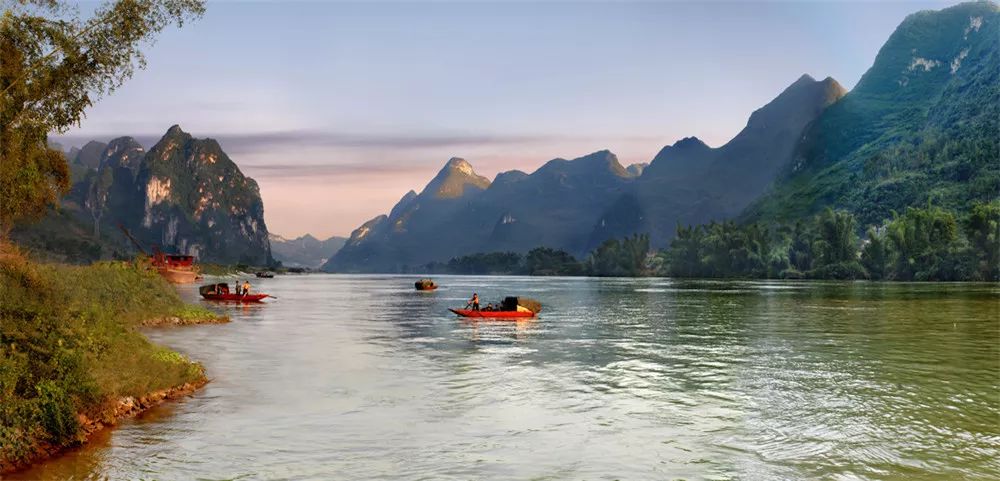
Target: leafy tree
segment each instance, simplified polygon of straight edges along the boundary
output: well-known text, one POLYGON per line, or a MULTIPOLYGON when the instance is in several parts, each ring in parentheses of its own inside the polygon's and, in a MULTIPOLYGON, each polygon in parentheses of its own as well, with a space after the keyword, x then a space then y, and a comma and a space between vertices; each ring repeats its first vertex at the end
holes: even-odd
POLYGON ((446 269, 447 272, 459 274, 513 274, 521 271, 522 259, 522 255, 512 252, 493 252, 489 253, 478 253, 451 259, 447 264, 446 269))
POLYGON ((583 267, 578 260, 570 254, 562 250, 557 250, 545 247, 541 247, 531 250, 525 257, 525 269, 528 275, 578 275, 583 271, 583 267))
POLYGON ((939 207, 908 208, 903 215, 897 215, 889 225, 887 237, 892 248, 892 260, 893 278, 900 280, 956 280, 962 277, 963 266, 959 265, 956 251, 959 247, 957 223, 953 214, 939 207))
POLYGON ((886 278, 888 273, 889 259, 889 252, 884 233, 874 228, 870 228, 867 233, 867 242, 862 249, 861 258, 862 264, 868 273, 870 278, 874 280, 881 280, 886 278))
POLYGON ((0 167, 0 235, 6 235, 16 221, 38 218, 69 189, 69 172, 63 155, 47 145, 48 132, 63 132, 81 120, 86 109, 102 96, 113 91, 146 63, 140 48, 166 27, 201 15, 204 10, 203 0, 118 0, 101 5, 88 19, 81 18, 76 8, 58 0, 6 0, 0 23, 0 167))
POLYGON ((810 270, 812 266, 812 236, 805 223, 800 220, 796 222, 792 232, 791 244, 789 250, 789 261, 792 267, 801 273, 810 270))
POLYGON ((702 270, 701 259, 701 250, 704 234, 701 225, 696 227, 677 225, 676 234, 665 254, 668 274, 679 277, 695 277, 701 274, 702 270))
POLYGON ((597 276, 636 276, 643 275, 646 271, 646 258, 649 251, 649 237, 645 234, 637 234, 621 240, 613 239, 604 242, 591 254, 587 264, 589 274, 597 276))
POLYGON ((827 208, 815 218, 815 225, 816 239, 813 245, 813 271, 809 273, 811 277, 845 279, 852 279, 864 277, 863 267, 858 263, 857 237, 855 230, 856 223, 853 215, 845 211, 837 211, 827 208))
POLYGON ((965 233, 977 262, 977 269, 979 276, 982 280, 1000 280, 1000 200, 989 203, 978 203, 973 206, 970 213, 963 226, 965 233))

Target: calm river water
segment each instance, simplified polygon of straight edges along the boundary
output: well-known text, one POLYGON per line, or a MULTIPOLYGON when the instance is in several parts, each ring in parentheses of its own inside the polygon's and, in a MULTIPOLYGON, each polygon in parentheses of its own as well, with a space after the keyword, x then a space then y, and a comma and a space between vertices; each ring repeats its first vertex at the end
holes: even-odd
MULTIPOLYGON (((203 362, 213 381, 194 396, 159 408, 98 436, 92 444, 10 479, 677 479, 907 479, 1000 479, 1000 286, 980 284, 909 284, 673 281, 666 279, 602 279, 438 276, 442 289, 432 293, 414 292, 411 277, 309 275, 260 280, 254 286, 279 298, 262 306, 228 307, 232 324, 148 330, 149 337, 203 362), (475 290, 486 300, 517 293, 542 300, 546 308, 538 320, 519 322, 463 322, 445 309, 462 304, 475 290)), ((184 296, 197 303, 195 287, 185 287, 184 296)))

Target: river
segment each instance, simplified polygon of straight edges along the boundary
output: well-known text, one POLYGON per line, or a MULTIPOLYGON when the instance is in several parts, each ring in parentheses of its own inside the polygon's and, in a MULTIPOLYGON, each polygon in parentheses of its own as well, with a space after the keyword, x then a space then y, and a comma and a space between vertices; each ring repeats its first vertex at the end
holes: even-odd
MULTIPOLYGON (((438 292, 414 292, 411 276, 288 275, 254 282, 255 287, 278 297, 263 305, 225 308, 233 318, 230 324, 148 329, 148 337, 203 362, 212 381, 192 397, 160 407, 101 434, 88 445, 9 479, 711 479, 844 479, 1000 479, 1000 286, 993 284, 913 284, 440 276, 438 292), (509 293, 538 298, 546 306, 537 321, 467 323, 445 310, 462 304, 475 290, 486 301, 509 293)), ((181 288, 185 298, 198 303, 195 286, 181 288)))

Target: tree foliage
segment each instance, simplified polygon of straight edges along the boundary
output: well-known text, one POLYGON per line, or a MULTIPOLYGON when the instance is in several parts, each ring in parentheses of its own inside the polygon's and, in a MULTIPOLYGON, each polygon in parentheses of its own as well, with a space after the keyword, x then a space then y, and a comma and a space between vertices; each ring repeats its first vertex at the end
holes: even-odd
POLYGON ((646 270, 646 258, 649 251, 649 236, 645 234, 637 234, 625 238, 620 241, 616 239, 607 240, 592 253, 587 261, 586 268, 589 275, 600 276, 631 277, 643 275, 646 270))
POLYGON ((119 0, 102 4, 88 18, 82 18, 76 8, 67 3, 55 0, 4 0, 0 27, 0 234, 6 234, 16 221, 38 218, 69 189, 69 172, 62 154, 48 146, 48 133, 63 132, 82 119, 85 110, 102 96, 111 93, 146 63, 140 48, 153 40, 154 36, 168 26, 199 16, 204 11, 203 0, 119 0))
POLYGON ((942 207, 910 208, 879 226, 870 226, 864 240, 858 239, 856 218, 850 212, 827 209, 809 220, 799 220, 792 227, 782 225, 770 230, 758 223, 741 225, 730 222, 678 228, 676 237, 664 254, 665 274, 678 277, 710 277, 853 279, 942 281, 965 280, 999 280, 1000 273, 1000 202, 973 204, 964 221, 960 222, 955 213, 942 207))

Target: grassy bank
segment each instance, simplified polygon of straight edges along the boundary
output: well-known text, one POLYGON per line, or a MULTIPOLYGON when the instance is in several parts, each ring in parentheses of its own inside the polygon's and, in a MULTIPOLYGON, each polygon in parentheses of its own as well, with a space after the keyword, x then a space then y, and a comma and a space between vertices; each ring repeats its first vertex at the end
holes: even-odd
POLYGON ((210 311, 184 304, 172 287, 156 274, 129 263, 100 263, 89 266, 75 266, 33 263, 11 245, 0 242, 0 414, 0 473, 79 442, 94 428, 93 419, 112 423, 122 398, 147 398, 149 394, 184 385, 200 385, 206 379, 202 367, 179 354, 149 342, 136 328, 147 320, 156 318, 217 319, 210 311))

